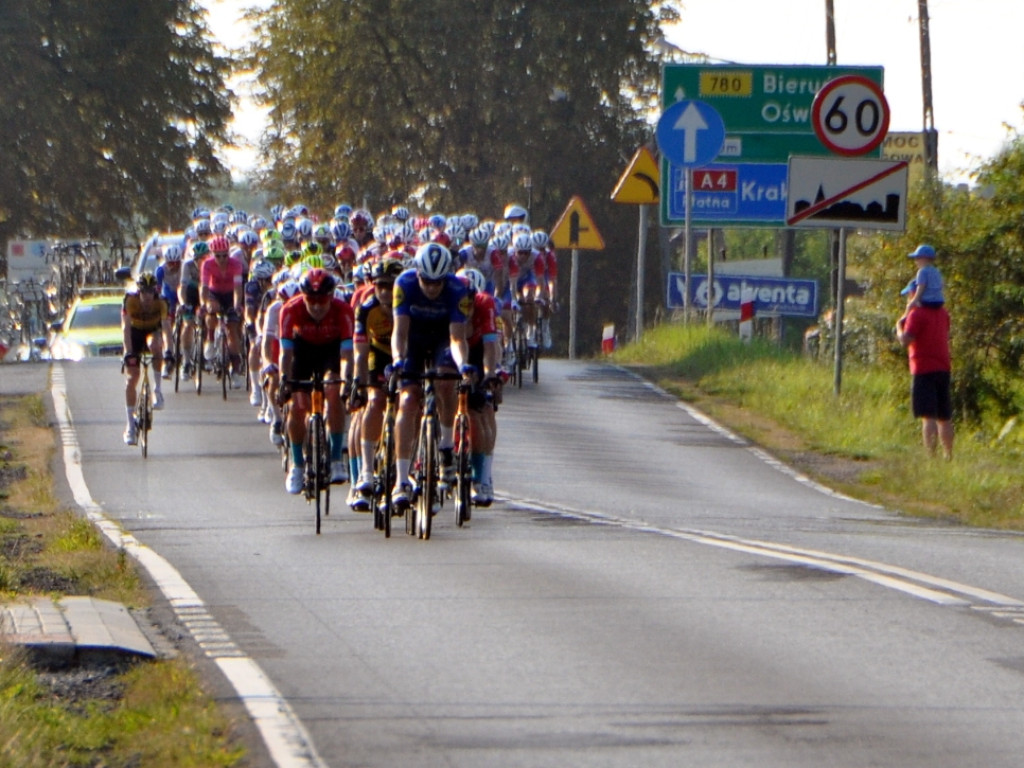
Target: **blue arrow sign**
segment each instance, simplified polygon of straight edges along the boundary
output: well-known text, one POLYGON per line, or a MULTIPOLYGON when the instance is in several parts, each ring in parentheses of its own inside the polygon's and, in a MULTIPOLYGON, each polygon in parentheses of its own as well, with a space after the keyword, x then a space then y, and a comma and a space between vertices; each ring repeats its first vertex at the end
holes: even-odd
POLYGON ((706 103, 695 100, 681 100, 665 110, 658 122, 656 130, 656 140, 662 154, 675 164, 686 167, 705 165, 713 161, 721 151, 725 138, 725 126, 721 117, 715 109, 706 103))

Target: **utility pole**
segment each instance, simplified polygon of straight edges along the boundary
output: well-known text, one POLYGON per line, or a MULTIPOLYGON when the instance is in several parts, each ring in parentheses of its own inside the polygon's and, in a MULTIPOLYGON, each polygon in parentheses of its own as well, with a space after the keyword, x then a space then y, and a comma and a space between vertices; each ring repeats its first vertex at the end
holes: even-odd
POLYGON ((929 177, 933 179, 937 177, 937 170, 938 136, 934 126, 931 73, 931 63, 928 7, 927 0, 918 0, 920 40, 920 50, 922 74, 923 128, 924 137, 925 165, 929 177))
POLYGON ((837 62, 836 48, 835 27, 834 0, 826 0, 826 34, 827 56, 827 65, 834 66, 837 62))

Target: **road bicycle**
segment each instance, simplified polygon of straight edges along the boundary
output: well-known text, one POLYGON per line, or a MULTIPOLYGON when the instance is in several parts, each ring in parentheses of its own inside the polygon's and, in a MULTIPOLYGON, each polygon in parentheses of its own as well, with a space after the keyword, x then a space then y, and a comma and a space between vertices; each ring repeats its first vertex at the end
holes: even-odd
POLYGON ((153 415, 152 388, 150 377, 152 354, 148 351, 139 354, 140 378, 136 398, 135 412, 133 416, 137 432, 137 439, 143 458, 147 458, 149 443, 148 436, 152 426, 153 415))
POLYGON ((174 383, 174 390, 177 394, 179 390, 180 376, 182 364, 182 341, 184 329, 183 325, 184 321, 182 308, 178 307, 175 313, 175 317, 172 329, 171 344, 171 353, 173 357, 173 365, 172 372, 174 383))
POLYGON ((440 424, 437 408, 437 399, 434 385, 437 380, 462 380, 458 373, 445 373, 434 370, 429 370, 417 377, 423 382, 423 394, 418 434, 412 461, 412 476, 414 491, 412 503, 406 513, 406 533, 425 540, 430 538, 433 516, 442 506, 447 488, 444 480, 440 449, 440 424))
MULTIPOLYGON (((315 526, 317 535, 321 534, 321 517, 329 516, 331 479, 331 458, 324 402, 324 385, 342 383, 340 379, 324 379, 321 371, 314 371, 311 380, 288 380, 294 386, 310 386, 310 408, 306 418, 306 432, 303 447, 303 455, 305 460, 303 490, 307 503, 315 503, 315 526)), ((289 441, 285 439, 286 448, 289 441)))
POLYGON ((228 343, 229 331, 226 312, 218 312, 213 344, 213 358, 209 361, 211 365, 211 370, 217 380, 221 381, 222 397, 225 401, 230 387, 230 353, 228 343))
POLYGON ((471 519, 472 501, 472 467, 471 463, 472 441, 471 422, 469 412, 469 396, 472 386, 464 380, 458 384, 457 408, 454 423, 454 436, 455 442, 453 455, 456 477, 454 489, 454 507, 456 527, 462 527, 463 523, 471 519))
POLYGON ((533 383, 537 385, 539 378, 539 348, 542 331, 539 307, 533 323, 527 323, 524 313, 520 311, 515 314, 516 369, 515 376, 517 387, 522 388, 524 372, 530 372, 533 383), (530 334, 527 332, 532 324, 533 344, 529 343, 530 334))
POLYGON ((387 383, 385 408, 381 433, 374 456, 374 475, 371 501, 373 512, 375 529, 383 531, 386 538, 390 538, 392 519, 398 512, 391 497, 396 479, 396 463, 395 423, 398 395, 398 377, 392 374, 387 383))
POLYGON ((194 387, 197 395, 201 395, 202 389, 202 381, 205 365, 204 356, 205 326, 201 314, 197 311, 194 316, 191 326, 192 339, 191 358, 194 387))

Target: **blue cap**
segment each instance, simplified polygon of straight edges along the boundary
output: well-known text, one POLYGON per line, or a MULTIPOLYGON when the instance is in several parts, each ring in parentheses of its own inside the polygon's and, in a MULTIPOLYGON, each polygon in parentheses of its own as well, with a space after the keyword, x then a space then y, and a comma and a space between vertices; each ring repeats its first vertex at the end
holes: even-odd
POLYGON ((901 290, 900 295, 903 296, 913 293, 916 289, 917 286, 916 279, 911 279, 905 288, 901 290))
POLYGON ((909 258, 913 259, 922 257, 932 259, 936 259, 936 254, 934 249, 932 246, 925 244, 920 244, 913 253, 909 254, 909 258))

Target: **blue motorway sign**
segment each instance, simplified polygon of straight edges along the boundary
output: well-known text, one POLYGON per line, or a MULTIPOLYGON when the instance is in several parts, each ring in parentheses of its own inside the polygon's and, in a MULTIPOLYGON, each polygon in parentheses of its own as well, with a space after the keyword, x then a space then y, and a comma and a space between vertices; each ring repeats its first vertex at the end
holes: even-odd
POLYGON ((722 149, 725 137, 725 126, 719 114, 714 108, 703 102, 694 100, 682 100, 671 105, 663 113, 656 126, 656 141, 663 155, 678 165, 691 167, 712 162, 722 149))
MULTIPOLYGON (((693 170, 693 193, 690 224, 707 227, 784 227, 786 221, 788 165, 783 163, 718 163, 693 170)), ((681 224, 685 222, 686 169, 663 159, 662 164, 663 193, 661 197, 662 223, 666 225, 681 224)))
MULTIPOLYGON (((768 313, 787 316, 816 318, 818 313, 818 284, 816 280, 757 276, 715 275, 711 306, 717 310, 739 310, 745 289, 750 289, 753 293, 756 314, 768 313)), ((684 309, 685 274, 669 271, 667 279, 667 293, 666 308, 671 309, 684 309)), ((708 309, 708 282, 706 274, 696 275, 692 276, 693 290, 690 295, 693 307, 697 309, 708 309)))

